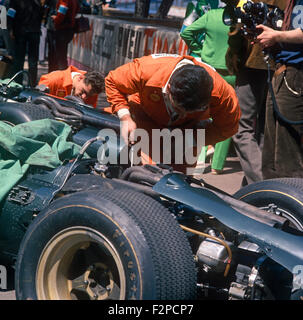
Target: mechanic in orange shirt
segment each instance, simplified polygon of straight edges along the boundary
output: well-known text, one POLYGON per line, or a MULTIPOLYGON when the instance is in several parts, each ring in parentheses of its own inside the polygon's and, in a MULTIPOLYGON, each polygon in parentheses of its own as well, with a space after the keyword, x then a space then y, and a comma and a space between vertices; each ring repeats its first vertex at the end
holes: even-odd
MULTIPOLYGON (((194 129, 205 128, 205 145, 213 145, 230 137, 237 132, 240 115, 240 110, 237 97, 233 88, 209 65, 196 61, 193 57, 163 54, 155 54, 136 59, 110 72, 105 79, 105 91, 113 112, 117 114, 122 124, 121 135, 127 143, 132 139, 131 135, 137 127, 147 130, 150 137, 153 129, 174 128, 187 129, 194 129)), ((141 159, 143 163, 154 163, 150 150, 153 145, 149 145, 148 154, 141 151, 141 159)), ((171 164, 177 170, 184 171, 188 165, 183 161, 182 165, 171 164)), ((195 149, 196 154, 199 154, 200 150, 195 149)), ((151 138, 148 143, 152 144, 151 138)))
POLYGON ((98 94, 104 90, 104 78, 102 74, 95 71, 91 71, 87 72, 79 69, 73 66, 69 66, 67 69, 54 71, 50 73, 41 76, 39 83, 39 86, 44 85, 49 88, 49 93, 56 96, 61 97, 72 95, 80 98, 87 104, 97 107, 98 94))

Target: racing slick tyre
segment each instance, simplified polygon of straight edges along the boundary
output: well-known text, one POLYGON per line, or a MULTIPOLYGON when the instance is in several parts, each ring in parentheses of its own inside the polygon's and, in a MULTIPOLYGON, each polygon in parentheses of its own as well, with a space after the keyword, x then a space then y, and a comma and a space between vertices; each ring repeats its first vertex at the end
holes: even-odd
POLYGON ((0 109, 1 117, 4 121, 12 126, 31 121, 43 119, 55 119, 51 112, 40 105, 36 105, 28 103, 14 103, 14 107, 10 107, 9 103, 0 105, 0 109))
POLYGON ((271 179, 258 182, 248 185, 242 188, 233 195, 237 199, 238 199, 267 211, 275 213, 288 219, 291 226, 303 232, 303 179, 297 178, 280 178, 278 179, 271 179))
POLYGON ((193 254, 186 236, 171 213, 157 201, 141 193, 128 190, 101 190, 78 192, 58 199, 36 217, 29 227, 21 243, 16 264, 15 287, 17 299, 65 300, 74 299, 89 300, 168 299, 196 299, 196 272, 193 254))

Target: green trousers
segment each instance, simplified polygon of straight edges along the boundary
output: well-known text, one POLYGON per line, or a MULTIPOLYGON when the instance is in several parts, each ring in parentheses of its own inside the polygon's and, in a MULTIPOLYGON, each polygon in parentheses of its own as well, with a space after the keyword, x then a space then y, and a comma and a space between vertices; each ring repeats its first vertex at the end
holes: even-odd
MULTIPOLYGON (((226 140, 216 143, 214 147, 215 149, 211 164, 211 168, 217 170, 221 170, 225 167, 224 166, 229 149, 229 147, 231 142, 231 138, 226 139, 226 140)), ((206 155, 208 147, 209 146, 206 146, 202 148, 202 149, 197 162, 201 162, 205 163, 206 155)), ((229 76, 222 76, 228 83, 234 87, 235 83, 235 76, 233 76, 227 75, 229 76)))
MULTIPOLYGON (((224 166, 229 149, 231 138, 229 138, 225 140, 217 143, 214 147, 215 149, 211 164, 211 168, 217 170, 221 170, 225 167, 224 166)), ((204 146, 206 147, 203 147, 199 156, 198 161, 199 162, 205 163, 206 155, 208 146, 204 146)))

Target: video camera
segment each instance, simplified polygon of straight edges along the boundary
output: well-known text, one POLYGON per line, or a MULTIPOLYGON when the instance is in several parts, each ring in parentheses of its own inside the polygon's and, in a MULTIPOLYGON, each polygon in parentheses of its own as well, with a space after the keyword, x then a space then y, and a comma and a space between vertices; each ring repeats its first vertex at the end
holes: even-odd
POLYGON ((223 23, 228 26, 237 25, 241 25, 241 31, 244 36, 255 38, 258 34, 256 28, 257 25, 262 24, 272 28, 276 30, 280 30, 282 26, 284 15, 282 10, 275 6, 266 4, 262 2, 254 2, 250 0, 221 0, 226 3, 223 15, 223 23))

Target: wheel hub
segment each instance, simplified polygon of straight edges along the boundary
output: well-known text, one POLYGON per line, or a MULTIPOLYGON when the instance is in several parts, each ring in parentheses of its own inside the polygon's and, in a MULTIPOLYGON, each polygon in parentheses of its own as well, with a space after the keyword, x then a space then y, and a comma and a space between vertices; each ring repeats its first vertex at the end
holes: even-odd
POLYGON ((54 236, 45 247, 40 257, 36 274, 36 284, 37 298, 43 300, 99 300, 114 299, 112 300, 124 299, 125 295, 125 275, 123 266, 119 256, 112 243, 103 235, 95 231, 85 227, 76 227, 65 230, 54 236))
POLYGON ((94 300, 119 299, 119 289, 116 285, 113 273, 108 268, 105 264, 101 263, 96 263, 89 266, 87 270, 80 276, 72 281, 72 288, 71 293, 73 298, 77 299, 78 294, 80 290, 82 294, 86 294, 90 300, 94 300))

